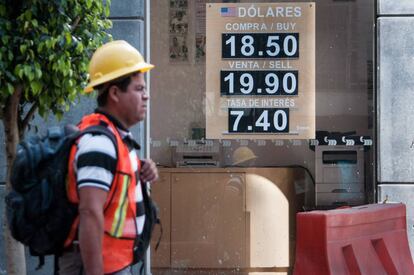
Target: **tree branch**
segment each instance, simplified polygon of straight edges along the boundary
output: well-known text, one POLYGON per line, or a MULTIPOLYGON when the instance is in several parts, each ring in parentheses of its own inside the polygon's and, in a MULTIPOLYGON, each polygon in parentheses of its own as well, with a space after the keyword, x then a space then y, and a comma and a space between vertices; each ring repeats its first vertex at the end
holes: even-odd
POLYGON ((31 120, 37 110, 37 103, 34 103, 31 107, 28 113, 27 113, 20 126, 20 132, 23 133, 28 125, 30 120, 31 120))
POLYGON ((80 17, 79 15, 78 18, 77 16, 73 24, 72 25, 72 32, 75 30, 79 23, 81 18, 80 17))
POLYGON ((5 106, 4 105, 0 107, 0 120, 3 120, 5 115, 5 106))
POLYGON ((14 91, 12 95, 7 99, 6 104, 4 107, 4 129, 6 133, 6 139, 7 141, 9 137, 18 136, 19 136, 18 128, 13 126, 18 124, 17 123, 18 119, 19 121, 19 105, 20 99, 22 95, 23 88, 21 85, 17 85, 14 89, 14 91), (10 135, 12 136, 7 136, 10 135))
MULTIPOLYGON (((10 176, 12 167, 12 164, 16 154, 16 148, 19 141, 19 131, 17 122, 19 118, 19 104, 21 99, 23 87, 22 85, 16 85, 13 94, 7 98, 4 108, 4 119, 3 119, 6 144, 7 167, 6 188, 6 194, 11 190, 10 176)), ((27 274, 24 249, 23 246, 11 237, 10 230, 4 230, 4 239, 6 255, 7 270, 7 274, 27 274)), ((5 219, 5 211, 3 211, 2 218, 5 219)))

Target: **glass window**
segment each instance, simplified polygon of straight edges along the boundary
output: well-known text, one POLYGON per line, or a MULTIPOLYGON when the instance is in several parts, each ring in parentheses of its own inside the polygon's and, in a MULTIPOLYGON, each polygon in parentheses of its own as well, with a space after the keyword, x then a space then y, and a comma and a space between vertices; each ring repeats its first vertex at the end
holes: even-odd
MULTIPOLYGON (((280 272, 286 274, 293 269, 295 245, 295 214, 300 211, 335 208, 344 205, 360 205, 374 201, 373 158, 372 142, 374 121, 373 94, 373 30, 374 0, 354 1, 317 0, 312 2, 315 6, 315 101, 315 137, 310 139, 281 138, 276 134, 270 134, 263 138, 238 138, 208 139, 206 129, 206 109, 210 106, 206 97, 206 75, 220 73, 205 70, 210 51, 206 56, 206 3, 222 3, 227 10, 221 10, 223 16, 232 16, 232 7, 246 3, 271 3, 275 5, 274 1, 223 1, 151 0, 150 31, 151 62, 157 66, 151 73, 150 154, 160 169, 160 181, 153 186, 153 196, 160 206, 164 234, 158 251, 151 250, 153 274, 167 274, 172 271, 182 274, 246 274, 250 272, 280 272)), ((249 87, 250 78, 239 79, 238 89, 249 87)), ((275 79, 264 75, 262 85, 273 86, 275 79)), ((279 1, 295 7, 296 1, 279 1)), ((252 82, 261 76, 252 74, 252 82)), ((223 115, 224 123, 229 123, 228 117, 223 115)), ((217 51, 221 51, 223 45, 217 45, 217 51)), ((281 28, 280 33, 290 32, 281 28)), ((247 33, 237 29, 235 33, 247 33)))

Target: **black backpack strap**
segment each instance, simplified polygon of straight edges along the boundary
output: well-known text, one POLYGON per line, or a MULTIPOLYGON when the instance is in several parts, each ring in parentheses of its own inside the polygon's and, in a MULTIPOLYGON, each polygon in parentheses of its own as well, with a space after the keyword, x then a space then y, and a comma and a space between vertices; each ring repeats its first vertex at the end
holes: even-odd
POLYGON ((145 270, 145 262, 143 261, 141 261, 141 265, 139 269, 139 275, 144 275, 145 273, 144 274, 145 270))
MULTIPOLYGON (((143 196, 145 207, 157 207, 158 209, 158 206, 154 205, 154 204, 147 189, 147 184, 149 183, 143 182, 140 183, 143 196)), ((155 246, 155 251, 157 251, 161 241, 163 234, 163 229, 162 225, 161 220, 159 217, 159 214, 157 213, 156 219, 154 222, 154 226, 158 224, 160 227, 160 234, 158 238, 157 242, 155 246)), ((157 208, 157 212, 159 211, 157 208)))
POLYGON ((44 266, 45 262, 45 256, 43 255, 39 255, 38 258, 38 265, 35 269, 35 270, 39 270, 44 266))
POLYGON ((53 275, 59 275, 59 255, 56 254, 52 257, 54 257, 54 266, 53 275))

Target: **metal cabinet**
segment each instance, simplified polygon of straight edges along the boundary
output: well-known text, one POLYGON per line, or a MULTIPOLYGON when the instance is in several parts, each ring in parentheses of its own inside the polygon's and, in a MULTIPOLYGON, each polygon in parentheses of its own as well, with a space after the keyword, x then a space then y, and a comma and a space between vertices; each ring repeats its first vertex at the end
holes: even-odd
MULTIPOLYGON (((238 268, 246 266, 246 237, 245 182, 244 173, 197 173, 185 172, 183 173, 160 173, 160 182, 153 186, 153 196, 160 207, 164 234, 158 250, 152 250, 152 266, 163 268, 167 267, 176 268, 238 268)), ((157 239, 157 231, 154 232, 153 244, 157 239)))
POLYGON ((152 186, 152 195, 160 207, 164 234, 159 248, 156 252, 153 248, 158 236, 156 229, 152 241, 151 260, 152 274, 217 274, 225 270, 233 274, 240 272, 262 272, 264 267, 269 272, 279 272, 287 275, 293 261, 295 238, 295 215, 303 207, 304 195, 299 187, 304 181, 305 174, 303 170, 295 168, 168 168, 161 168, 160 173, 161 180, 152 186))

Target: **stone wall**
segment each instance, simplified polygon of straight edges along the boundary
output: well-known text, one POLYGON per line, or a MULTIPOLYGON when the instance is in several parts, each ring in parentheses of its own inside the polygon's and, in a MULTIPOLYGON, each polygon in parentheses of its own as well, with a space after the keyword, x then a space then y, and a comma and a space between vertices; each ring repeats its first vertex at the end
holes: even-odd
POLYGON ((412 256, 414 252, 414 211, 412 198, 414 194, 414 130, 413 126, 414 114, 412 110, 414 103, 414 33, 412 29, 414 22, 414 0, 379 0, 377 14, 377 114, 378 166, 377 164, 378 201, 403 202, 407 207, 407 224, 408 234, 412 256))
MULTIPOLYGON (((113 23, 113 27, 110 32, 115 40, 120 39, 125 40, 137 48, 144 54, 144 25, 145 9, 144 0, 112 0, 110 17, 113 23)), ((80 120, 82 116, 93 111, 96 106, 95 99, 91 97, 83 97, 71 108, 70 112, 66 113, 61 121, 57 121, 55 117, 51 115, 46 118, 35 117, 33 121, 32 125, 37 127, 40 133, 45 132, 48 127, 60 124, 70 123, 75 124, 80 120)), ((3 126, 0 122, 0 210, 3 214, 5 189, 4 185, 6 174, 6 162, 5 155, 3 126)), ((41 270, 37 271, 35 269, 37 265, 37 258, 27 255, 27 273, 31 275, 47 275, 52 274, 53 266, 53 257, 47 257, 46 264, 41 270)), ((3 234, 0 234, 0 275, 6 274, 5 251, 3 234)), ((143 124, 139 124, 131 129, 135 138, 139 143, 144 144, 143 124)), ((1 233, 4 233, 4 222, 1 218, 1 233)), ((138 274, 136 269, 134 274, 138 274)))

